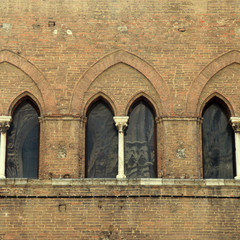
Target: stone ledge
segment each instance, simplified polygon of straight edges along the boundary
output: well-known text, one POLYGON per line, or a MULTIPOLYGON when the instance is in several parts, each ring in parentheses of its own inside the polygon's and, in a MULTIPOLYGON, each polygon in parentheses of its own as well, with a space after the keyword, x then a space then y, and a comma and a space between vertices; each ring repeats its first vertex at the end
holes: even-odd
POLYGON ((90 179, 86 178, 78 179, 55 179, 45 180, 37 179, 15 178, 6 178, 4 179, 0 179, 0 186, 9 185, 25 185, 32 186, 36 185, 69 186, 74 186, 78 185, 79 186, 83 185, 83 186, 87 185, 94 186, 105 186, 103 185, 112 186, 146 186, 150 185, 155 186, 210 186, 240 186, 240 180, 232 179, 173 179, 151 178, 129 179, 90 179))

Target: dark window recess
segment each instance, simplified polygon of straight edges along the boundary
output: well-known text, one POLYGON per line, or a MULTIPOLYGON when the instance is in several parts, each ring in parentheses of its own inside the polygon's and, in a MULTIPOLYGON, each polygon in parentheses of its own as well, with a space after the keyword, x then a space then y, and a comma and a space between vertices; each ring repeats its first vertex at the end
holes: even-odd
POLYGON ((235 164, 234 131, 229 123, 229 119, 224 108, 217 102, 213 102, 207 106, 204 112, 203 117, 203 154, 204 178, 233 178, 235 175, 235 164))
POLYGON ((126 131, 125 142, 125 173, 128 178, 151 178, 156 177, 155 168, 155 147, 154 138, 155 140, 154 131, 154 116, 152 112, 148 106, 144 101, 139 101, 137 105, 133 109, 130 115, 128 127, 126 131))
POLYGON ((39 145, 39 127, 38 114, 34 106, 30 101, 26 100, 19 104, 19 105, 15 110, 13 116, 13 120, 7 136, 7 150, 6 173, 6 177, 11 178, 38 178, 38 167, 39 145))
POLYGON ((87 169, 87 177, 92 178, 115 178, 117 174, 118 170, 118 151, 117 144, 118 140, 117 131, 113 121, 113 115, 107 105, 102 101, 98 101, 93 107, 88 115, 87 130, 87 154, 88 158, 87 169))

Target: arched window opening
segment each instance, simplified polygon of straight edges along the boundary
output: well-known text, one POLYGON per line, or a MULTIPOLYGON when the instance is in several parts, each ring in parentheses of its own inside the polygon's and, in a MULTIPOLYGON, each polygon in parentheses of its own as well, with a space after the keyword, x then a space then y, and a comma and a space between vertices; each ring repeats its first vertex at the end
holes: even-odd
POLYGON ((125 174, 127 178, 152 178, 156 177, 156 172, 155 149, 155 128, 154 113, 147 102, 143 100, 139 100, 130 109, 129 123, 128 127, 126 131, 125 142, 125 164, 124 162, 125 170, 125 174))
POLYGON ((230 116, 229 110, 224 102, 218 98, 214 98, 206 105, 203 111, 202 139, 203 149, 203 160, 204 178, 221 178, 226 179, 235 177, 235 155, 234 132, 229 122, 230 116))
POLYGON ((118 135, 117 130, 114 124, 113 118, 113 114, 109 107, 103 100, 100 100, 93 104, 88 113, 87 128, 87 157, 86 172, 86 176, 90 178, 115 178, 118 172, 118 135))
POLYGON ((39 147, 39 123, 38 119, 39 115, 39 110, 35 104, 29 98, 25 98, 17 105, 13 112, 13 118, 10 129, 8 130, 7 139, 7 149, 6 172, 6 177, 11 178, 38 178, 38 169, 39 147))

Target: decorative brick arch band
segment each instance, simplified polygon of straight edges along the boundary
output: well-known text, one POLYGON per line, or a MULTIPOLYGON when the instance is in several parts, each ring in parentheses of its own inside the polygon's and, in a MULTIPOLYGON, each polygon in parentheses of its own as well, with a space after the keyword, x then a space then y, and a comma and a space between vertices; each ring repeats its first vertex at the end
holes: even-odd
MULTIPOLYGON (((133 54, 129 53, 125 51, 120 50, 106 56, 101 59, 90 68, 81 78, 76 84, 74 90, 73 97, 72 97, 70 113, 73 114, 79 114, 82 107, 81 105, 83 100, 84 93, 86 92, 93 81, 103 72, 110 67, 118 63, 124 63, 132 67, 137 70, 145 76, 151 83, 158 93, 163 106, 167 106, 167 103, 169 103, 169 98, 171 97, 169 89, 167 85, 160 75, 156 71, 153 67, 138 57, 133 54), (164 101, 166 104, 163 104, 164 101)), ((164 113, 165 112, 163 108, 164 113)))
POLYGON ((54 97, 54 95, 51 89, 50 90, 50 85, 43 75, 35 66, 25 59, 14 53, 8 50, 3 50, 1 51, 0 52, 0 63, 5 62, 7 62, 22 70, 25 73, 34 81, 38 88, 42 96, 44 106, 42 106, 43 108, 44 114, 56 114, 57 112, 56 101, 54 97))
POLYGON ((196 79, 193 82, 188 94, 187 101, 187 113, 194 116, 198 115, 198 104, 200 96, 205 86, 210 79, 218 72, 222 69, 231 64, 236 63, 240 63, 240 52, 234 50, 227 53, 219 57, 213 61, 203 69, 196 79))

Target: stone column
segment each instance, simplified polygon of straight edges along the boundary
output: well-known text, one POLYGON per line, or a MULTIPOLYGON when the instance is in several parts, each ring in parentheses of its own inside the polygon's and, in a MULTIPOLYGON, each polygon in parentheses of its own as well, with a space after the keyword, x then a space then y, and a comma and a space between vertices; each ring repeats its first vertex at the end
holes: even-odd
POLYGON ((124 173, 124 130, 127 126, 127 124, 129 117, 127 116, 115 116, 117 117, 113 117, 115 124, 118 129, 118 175, 115 177, 118 179, 122 179, 126 178, 126 177, 124 173))
POLYGON ((1 137, 0 148, 0 178, 5 178, 5 170, 6 152, 6 133, 10 126, 11 116, 0 116, 0 133, 1 137))
POLYGON ((235 134, 235 148, 236 164, 236 174, 235 179, 239 179, 240 181, 240 117, 231 117, 231 120, 230 118, 235 134))

